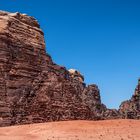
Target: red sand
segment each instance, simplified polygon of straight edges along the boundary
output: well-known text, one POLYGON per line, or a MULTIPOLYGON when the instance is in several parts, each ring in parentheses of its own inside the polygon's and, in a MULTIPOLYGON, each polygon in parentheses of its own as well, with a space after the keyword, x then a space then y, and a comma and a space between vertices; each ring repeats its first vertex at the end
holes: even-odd
POLYGON ((18 126, 6 127, 0 128, 0 140, 140 140, 140 121, 138 120, 110 120, 106 121, 73 121, 55 122, 40 124, 35 124, 18 126))

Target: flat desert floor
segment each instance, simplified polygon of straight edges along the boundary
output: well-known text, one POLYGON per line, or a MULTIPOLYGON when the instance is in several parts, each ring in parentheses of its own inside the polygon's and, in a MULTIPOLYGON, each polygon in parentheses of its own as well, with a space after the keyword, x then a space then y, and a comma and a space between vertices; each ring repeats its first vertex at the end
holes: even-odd
POLYGON ((140 121, 138 120, 108 120, 104 121, 71 121, 55 122, 39 124, 24 125, 20 126, 2 127, 0 129, 0 140, 140 140, 140 121))

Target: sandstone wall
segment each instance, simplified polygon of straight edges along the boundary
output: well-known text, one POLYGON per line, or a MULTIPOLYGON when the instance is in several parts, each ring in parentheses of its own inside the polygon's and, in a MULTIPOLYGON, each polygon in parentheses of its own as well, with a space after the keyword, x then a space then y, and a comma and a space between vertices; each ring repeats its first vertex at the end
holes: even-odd
POLYGON ((75 79, 71 77, 69 72, 63 67, 59 66, 52 62, 51 57, 46 53, 43 32, 42 32, 38 23, 35 19, 24 14, 16 13, 0 12, 0 89, 0 126, 30 123, 62 120, 85 119, 101 119, 104 111, 106 108, 101 102, 98 88, 94 85, 86 87, 84 83, 75 79))
POLYGON ((19 124, 35 123, 51 121, 68 120, 95 120, 106 119, 129 118, 138 118, 139 114, 140 100, 139 95, 140 87, 137 88, 137 92, 130 101, 125 102, 120 106, 120 110, 111 109, 107 109, 105 105, 101 101, 100 92, 96 84, 86 86, 84 82, 84 77, 78 72, 72 73, 66 70, 66 68, 58 65, 53 62, 50 55, 45 51, 44 35, 37 21, 32 17, 28 16, 24 14, 16 13, 11 13, 0 11, 0 126, 3 126, 19 124), (132 112, 135 114, 129 117, 126 112, 132 112))

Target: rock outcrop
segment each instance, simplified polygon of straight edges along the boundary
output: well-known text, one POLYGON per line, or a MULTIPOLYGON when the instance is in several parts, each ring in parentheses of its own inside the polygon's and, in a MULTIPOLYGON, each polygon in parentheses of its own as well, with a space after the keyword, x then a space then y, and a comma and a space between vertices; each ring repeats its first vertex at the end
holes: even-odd
POLYGON ((135 94, 130 101, 125 102, 120 106, 120 110, 115 110, 107 109, 105 105, 101 101, 100 92, 96 84, 86 86, 84 82, 84 76, 76 70, 72 69, 68 71, 66 68, 58 65, 53 62, 51 56, 46 52, 45 48, 44 35, 36 19, 25 14, 15 13, 10 13, 1 11, 0 14, 0 126, 4 126, 20 124, 35 123, 46 122, 50 121, 71 120, 94 120, 124 118, 138 118, 139 112, 140 102, 140 83, 138 86, 135 94), (129 117, 128 112, 131 113, 133 112, 137 117, 129 117))
POLYGON ((84 82, 84 78, 79 72, 75 71, 67 71, 66 68, 55 64, 49 55, 45 50, 45 45, 43 33, 37 21, 33 18, 24 14, 3 12, 1 10, 0 15, 0 126, 31 123, 63 120, 67 120, 86 119, 90 120, 102 119, 105 110, 107 110, 105 106, 101 102, 99 90, 96 85, 91 85, 87 86, 84 82))
POLYGON ((120 106, 119 111, 121 114, 122 118, 131 119, 140 119, 140 78, 138 81, 138 84, 133 95, 131 99, 123 102, 120 106))
POLYGON ((82 83, 84 83, 84 76, 78 71, 74 69, 69 69, 71 70, 68 70, 71 78, 78 81, 82 83))

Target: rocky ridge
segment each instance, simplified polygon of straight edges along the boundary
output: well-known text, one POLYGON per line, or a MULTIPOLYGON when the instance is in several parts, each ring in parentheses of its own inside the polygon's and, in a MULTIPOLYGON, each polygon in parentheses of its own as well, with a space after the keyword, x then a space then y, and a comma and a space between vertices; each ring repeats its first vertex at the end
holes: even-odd
POLYGON ((140 119, 140 78, 138 81, 138 84, 133 95, 130 100, 124 101, 120 106, 119 111, 122 117, 122 118, 126 119, 124 118, 128 119, 126 118, 133 119, 140 119))
MULTIPOLYGON (((115 110, 107 109, 105 105, 101 101, 99 88, 94 84, 86 86, 84 82, 84 77, 77 71, 72 69, 68 71, 66 68, 58 65, 53 62, 50 55, 45 51, 44 35, 36 19, 25 14, 15 13, 10 13, 1 11, 0 14, 0 126, 5 126, 19 124, 36 123, 52 121, 69 120, 94 120, 107 119, 126 118, 130 118, 130 116, 125 114, 129 112, 135 112, 132 107, 132 103, 136 111, 139 112, 140 100, 139 85, 135 94, 130 101, 125 102, 121 105, 119 110, 115 110)), ((139 113, 137 113, 136 113, 134 118, 138 118, 139 113)))

